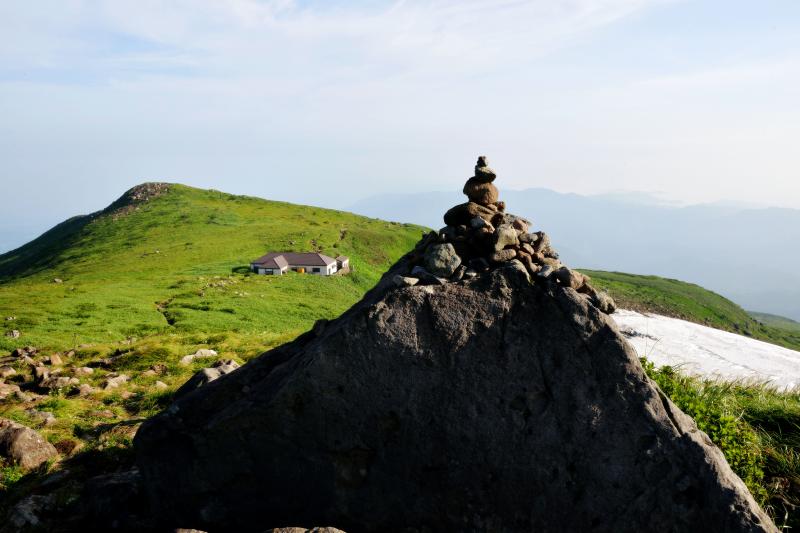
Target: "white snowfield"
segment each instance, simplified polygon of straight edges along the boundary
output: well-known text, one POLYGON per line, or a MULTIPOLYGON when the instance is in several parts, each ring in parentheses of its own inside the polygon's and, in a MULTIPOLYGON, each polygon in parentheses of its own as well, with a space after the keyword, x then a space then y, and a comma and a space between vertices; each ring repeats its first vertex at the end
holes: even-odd
POLYGON ((656 315, 647 315, 628 310, 618 310, 613 316, 621 331, 635 348, 640 356, 646 357, 658 367, 668 365, 679 368, 683 373, 730 381, 737 380, 767 382, 779 389, 794 389, 800 385, 800 352, 682 320, 656 315))

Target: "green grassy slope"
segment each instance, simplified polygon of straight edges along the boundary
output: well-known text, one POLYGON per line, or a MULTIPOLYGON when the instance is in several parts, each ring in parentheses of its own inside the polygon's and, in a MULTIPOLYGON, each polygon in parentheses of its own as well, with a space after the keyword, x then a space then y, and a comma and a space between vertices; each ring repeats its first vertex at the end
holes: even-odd
POLYGON ((754 318, 765 325, 789 332, 800 334, 800 322, 795 321, 786 317, 766 313, 754 312, 750 311, 749 314, 754 318))
POLYGON ((715 293, 696 285, 680 281, 653 276, 645 276, 613 272, 581 270, 590 277, 597 288, 607 290, 621 308, 654 313, 687 320, 719 329, 741 334, 790 348, 800 350, 800 330, 792 331, 759 321, 735 303, 715 293))
POLYGON ((317 318, 334 318, 361 297, 391 263, 413 246, 423 228, 394 224, 340 212, 171 185, 168 191, 132 209, 73 218, 25 246, 0 257, 0 318, 17 317, 3 326, 21 331, 21 338, 0 337, 0 351, 28 345, 60 351, 89 343, 110 343, 153 335, 208 336, 219 334, 247 337, 247 349, 262 349, 308 329, 317 318), (325 278, 295 274, 279 277, 255 276, 245 273, 250 260, 270 251, 309 251, 315 249, 332 256, 349 255, 355 271, 350 275, 325 278))

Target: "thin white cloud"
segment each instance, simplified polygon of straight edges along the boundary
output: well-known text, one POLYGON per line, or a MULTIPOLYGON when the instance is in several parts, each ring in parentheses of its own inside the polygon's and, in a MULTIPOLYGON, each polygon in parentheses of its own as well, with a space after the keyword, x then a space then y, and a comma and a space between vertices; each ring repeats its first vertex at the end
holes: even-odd
POLYGON ((687 72, 645 79, 637 81, 635 85, 646 90, 690 90, 726 88, 731 89, 738 86, 756 84, 772 84, 800 78, 800 58, 783 58, 777 61, 719 66, 694 70, 687 72))
POLYGON ((421 190, 446 187, 462 178, 476 152, 489 152, 502 174, 503 186, 541 186, 585 192, 619 189, 660 188, 689 201, 718 199, 721 193, 800 204, 795 176, 797 123, 793 91, 800 79, 785 47, 765 46, 759 52, 727 35, 714 36, 725 44, 698 58, 686 51, 703 47, 705 35, 692 35, 686 48, 674 49, 677 19, 691 16, 699 4, 672 0, 509 0, 364 2, 217 0, 36 0, 0 2, 0 135, 4 175, 25 177, 20 189, 46 175, 55 185, 78 176, 135 181, 156 176, 233 190, 221 177, 236 176, 239 191, 272 196, 312 202, 314 198, 347 197, 400 187, 421 190), (714 183, 721 175, 743 186, 722 189, 714 183), (262 180, 265 166, 285 179, 262 180), (301 177, 314 186, 300 189, 293 186, 301 177), (423 169, 409 177, 408 166, 423 169), (414 158, 398 165, 396 157, 414 158))
POLYGON ((98 68, 91 62, 101 57, 103 67, 114 61, 121 66, 129 62, 167 69, 177 65, 192 66, 211 75, 223 69, 227 76, 267 75, 287 63, 313 66, 325 70, 338 63, 378 63, 409 71, 454 71, 507 66, 545 53, 588 32, 664 0, 546 0, 398 1, 370 7, 320 3, 308 7, 289 0, 142 0, 85 2, 8 2, 0 20, 0 31, 8 45, 0 55, 0 67, 31 62, 42 68, 74 63, 76 68, 98 68), (159 47, 130 54, 123 49, 126 39, 154 43, 159 47), (118 40, 122 50, 106 49, 108 40, 118 40), (460 66, 461 58, 470 58, 468 65, 460 66))

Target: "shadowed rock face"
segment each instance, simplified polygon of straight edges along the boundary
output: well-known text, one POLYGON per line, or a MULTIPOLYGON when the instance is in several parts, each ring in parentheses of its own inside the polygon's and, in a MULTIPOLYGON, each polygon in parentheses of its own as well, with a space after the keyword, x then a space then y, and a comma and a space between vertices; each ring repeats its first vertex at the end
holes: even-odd
POLYGON ((455 531, 773 531, 774 527, 702 431, 662 395, 645 376, 635 354, 609 318, 592 306, 590 298, 545 279, 533 286, 519 269, 501 268, 476 279, 437 286, 394 287, 391 278, 409 268, 402 260, 364 300, 338 319, 185 396, 141 428, 134 440, 145 491, 164 528, 185 524, 212 531, 258 531, 287 524, 329 524, 350 532, 412 530, 455 531))

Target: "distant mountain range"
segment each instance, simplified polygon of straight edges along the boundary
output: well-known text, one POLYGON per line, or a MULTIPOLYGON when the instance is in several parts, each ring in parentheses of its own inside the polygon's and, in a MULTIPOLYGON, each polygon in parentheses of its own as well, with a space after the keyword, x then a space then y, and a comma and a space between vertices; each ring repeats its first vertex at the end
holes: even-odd
MULTIPOLYGON (((699 284, 726 296, 748 309, 781 315, 800 320, 800 210, 777 208, 749 208, 711 204, 682 207, 671 206, 641 195, 608 195, 588 196, 560 193, 545 189, 529 189, 519 191, 501 190, 501 198, 507 203, 508 211, 529 218, 536 227, 547 232, 566 263, 575 267, 618 271, 671 277, 699 284)), ((421 224, 435 228, 443 226, 442 215, 450 207, 465 200, 462 194, 451 192, 408 193, 371 196, 347 208, 353 212, 377 218, 421 224)))

